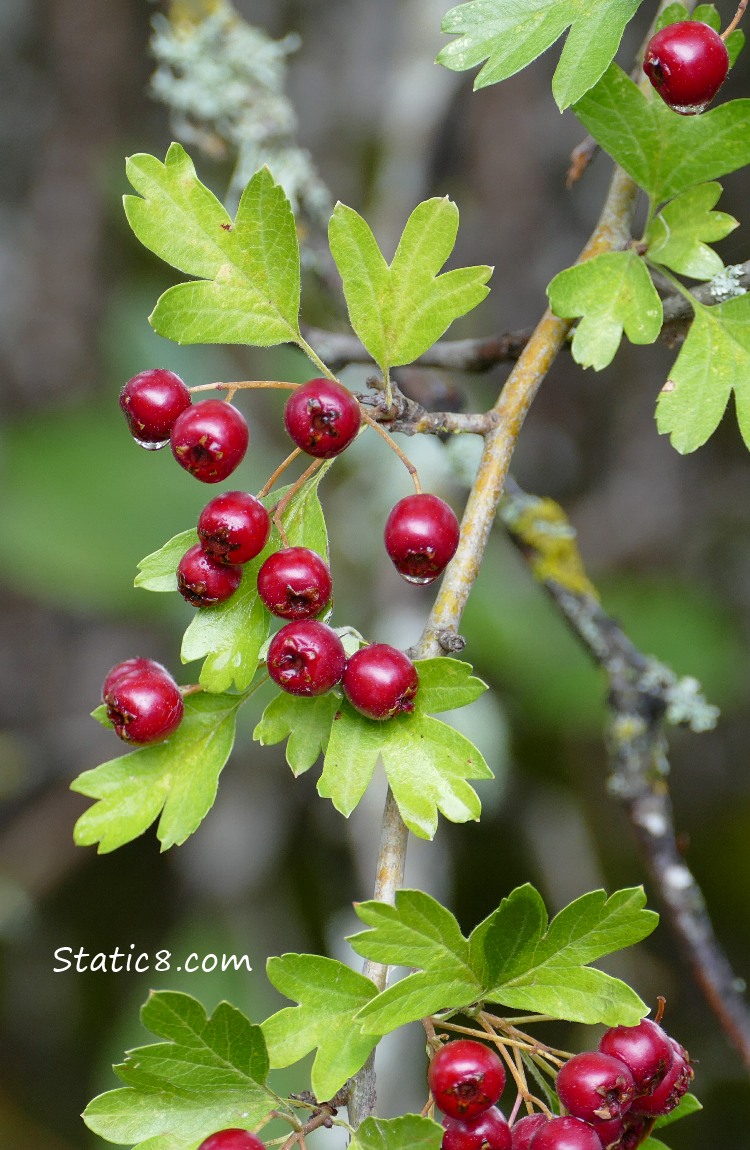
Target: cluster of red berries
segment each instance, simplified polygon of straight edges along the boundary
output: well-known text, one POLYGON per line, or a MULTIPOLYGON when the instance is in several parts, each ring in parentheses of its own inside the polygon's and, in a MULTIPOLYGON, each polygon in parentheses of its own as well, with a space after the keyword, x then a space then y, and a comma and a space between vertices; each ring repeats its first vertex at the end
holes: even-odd
POLYGON ((573 1056, 558 1072, 556 1083, 558 1098, 568 1114, 552 1118, 540 1113, 526 1116, 510 1126, 496 1104, 505 1085, 505 1072, 499 1056, 490 1048, 472 1040, 456 1040, 443 1046, 430 1062, 428 1081, 434 1100, 445 1115, 442 1150, 636 1150, 649 1135, 656 1117, 672 1112, 686 1092, 694 1075, 687 1052, 658 1025, 647 1019, 635 1027, 617 1027, 606 1030, 597 1050, 573 1056))
MULTIPOLYGON (((292 694, 314 698, 339 684, 353 706, 370 719, 382 720, 413 709, 418 683, 417 668, 403 652, 382 643, 366 646, 348 658, 337 631, 315 618, 328 607, 332 592, 331 572, 323 559, 309 548, 285 546, 267 557, 257 575, 257 593, 269 612, 288 621, 270 642, 267 662, 269 674, 279 687, 292 694)), ((250 438, 245 419, 229 402, 208 400, 193 405, 190 391, 179 377, 164 369, 152 369, 130 379, 121 391, 120 404, 136 442, 152 450, 170 443, 176 460, 200 481, 213 483, 227 478, 243 459, 250 438)), ((197 526, 199 541, 184 554, 177 568, 178 590, 189 603, 202 608, 227 600, 240 586, 243 566, 264 551, 271 531, 271 516, 259 498, 244 491, 229 491, 211 500, 202 511, 197 526)), ((385 527, 385 547, 398 572, 410 583, 427 584, 436 579, 456 552, 460 527, 453 510, 435 495, 418 492, 399 501, 390 512, 385 527)), ((336 381, 320 378, 296 388, 285 405, 284 426, 297 448, 317 459, 330 459, 344 450, 358 435, 363 417, 356 397, 336 381)), ((146 743, 165 739, 177 726, 165 700, 142 715, 136 704, 132 677, 147 679, 153 694, 153 673, 145 668, 150 660, 130 660, 109 672, 103 696, 116 732, 128 741, 146 743), (112 694, 110 679, 128 666, 131 692, 126 700, 112 694)))
POLYGON ((701 113, 713 99, 726 79, 729 67, 729 55, 723 38, 710 26, 698 20, 686 20, 667 25, 652 37, 647 47, 643 66, 647 76, 659 95, 672 110, 685 116, 701 113))

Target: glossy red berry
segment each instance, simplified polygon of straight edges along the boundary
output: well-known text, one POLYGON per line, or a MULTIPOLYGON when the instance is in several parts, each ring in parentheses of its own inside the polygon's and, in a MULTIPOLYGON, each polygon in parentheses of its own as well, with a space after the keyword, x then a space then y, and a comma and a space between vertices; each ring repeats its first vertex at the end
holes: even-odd
POLYGON ((218 561, 234 564, 244 564, 256 557, 265 547, 270 533, 271 525, 269 513, 260 500, 251 494, 241 491, 230 491, 217 496, 206 505, 200 515, 198 523, 198 536, 204 551, 218 561))
POLYGON ((590 1124, 598 1136, 603 1150, 621 1150, 621 1142, 625 1129, 626 1118, 619 1117, 608 1120, 594 1119, 590 1124))
POLYGON ((318 458, 330 458, 342 452, 356 437, 359 431, 361 420, 359 403, 350 391, 337 382, 324 378, 312 379, 292 393, 285 406, 284 421, 287 432, 296 446, 306 453, 318 458))
POLYGON ((557 1075, 556 1088, 561 1102, 571 1114, 590 1123, 596 1119, 609 1120, 620 1117, 630 1109, 635 1090, 633 1077, 628 1067, 619 1059, 597 1052, 586 1052, 575 1056, 565 1063, 557 1075))
POLYGON ((445 1130, 442 1141, 442 1150, 512 1150, 512 1137, 510 1128, 504 1114, 495 1106, 491 1106, 473 1119, 463 1120, 446 1116, 442 1123, 445 1130))
POLYGON ((154 660, 146 658, 132 658, 121 662, 112 667, 105 677, 102 689, 102 698, 106 701, 106 696, 110 693, 115 684, 125 677, 135 672, 139 673, 148 672, 155 674, 161 674, 171 680, 169 673, 164 666, 154 660))
POLYGON ((708 25, 696 20, 687 20, 668 25, 655 34, 647 47, 643 67, 651 83, 668 106, 678 113, 687 115, 701 113, 714 97, 726 78, 729 66, 729 58, 726 46, 718 33, 708 25))
POLYGON ((592 1127, 587 1123, 575 1117, 566 1116, 552 1119, 545 1124, 534 1136, 531 1143, 531 1150, 602 1150, 600 1139, 592 1127))
POLYGON ((201 1143, 197 1150, 265 1150, 265 1145, 257 1135, 241 1129, 232 1128, 215 1133, 201 1143))
POLYGON ((346 659, 344 648, 339 637, 333 629, 315 619, 290 622, 275 635, 269 646, 267 663, 270 676, 282 689, 294 695, 315 696, 325 693, 338 683, 343 675, 346 659))
POLYGON ((403 652, 386 644, 372 644, 361 649, 351 656, 347 663, 342 682, 344 693, 354 708, 367 717, 374 720, 386 720, 397 714, 412 711, 419 682, 416 666, 403 652))
POLYGON ((179 415, 192 404, 190 392, 180 377, 165 369, 149 369, 129 379, 121 390, 119 402, 132 435, 139 445, 151 450, 165 446, 169 442, 171 429, 179 415))
POLYGON ((663 1078, 672 1061, 673 1053, 668 1036, 660 1026, 648 1019, 643 1019, 636 1027, 621 1026, 608 1029, 600 1040, 598 1048, 601 1052, 618 1058, 628 1066, 633 1076, 636 1094, 649 1094, 663 1078))
POLYGON ((460 1039, 444 1045, 433 1057, 428 1070, 428 1083, 436 1104, 448 1116, 466 1121, 475 1117, 496 1104, 505 1084, 505 1071, 499 1056, 489 1047, 469 1039, 460 1039))
POLYGON ((671 1040, 673 1047, 673 1061, 662 1080, 650 1094, 636 1098, 633 1104, 633 1111, 639 1114, 646 1114, 654 1117, 665 1115, 674 1110, 688 1089, 694 1076, 694 1072, 685 1051, 671 1040))
POLYGON ((636 1114, 631 1110, 624 1120, 624 1129, 615 1150, 637 1150, 645 1139, 652 1126, 653 1118, 649 1116, 636 1114))
POLYGON ((207 607, 226 600, 237 590, 242 578, 242 568, 215 560, 203 550, 200 544, 196 544, 185 553, 179 563, 177 571, 177 583, 180 594, 194 607, 207 607))
POLYGON ((332 582, 329 568, 322 558, 313 551, 304 547, 292 547, 283 549, 270 555, 261 566, 257 580, 258 594, 265 605, 274 615, 288 619, 307 619, 320 613, 329 601, 332 593, 332 582))
POLYGON ((533 1138, 541 1128, 547 1124, 549 1120, 545 1115, 538 1113, 536 1114, 528 1115, 515 1122, 512 1128, 512 1150, 530 1150, 533 1138))
POLYGON ((460 530, 458 519, 448 504, 434 494, 422 493, 405 497, 394 506, 387 519, 385 530, 385 545, 389 556, 402 577, 415 584, 429 584, 439 576, 455 553, 459 542, 460 530))
POLYGON ((241 412, 230 403, 219 400, 208 400, 193 405, 182 413, 174 423, 170 436, 172 451, 178 463, 202 482, 213 483, 226 479, 236 468, 244 457, 249 441, 248 426, 241 412))
POLYGON ((157 671, 148 668, 131 671, 116 679, 105 693, 104 700, 107 707, 107 715, 117 735, 126 742, 143 745, 161 741, 169 737, 177 728, 182 720, 184 709, 182 696, 174 680, 162 669, 157 671))

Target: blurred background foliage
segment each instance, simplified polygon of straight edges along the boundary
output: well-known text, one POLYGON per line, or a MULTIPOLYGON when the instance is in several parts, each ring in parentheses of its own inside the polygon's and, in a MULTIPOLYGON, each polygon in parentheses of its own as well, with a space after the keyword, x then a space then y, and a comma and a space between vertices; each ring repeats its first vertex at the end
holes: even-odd
MULTIPOLYGON (((0 6, 0 484, 0 631, 0 1145, 22 1150, 85 1150, 98 1145, 77 1117, 91 1094, 112 1084, 110 1063, 142 1039, 136 1009, 154 985, 189 989, 210 1006, 227 996, 259 1019, 279 1004, 262 975, 265 956, 299 948, 348 956, 343 937, 354 924, 350 902, 370 895, 384 786, 375 787, 348 823, 314 795, 315 771, 294 782, 277 747, 261 750, 249 738, 257 713, 246 716, 214 810, 188 845, 160 857, 152 835, 102 859, 72 846, 71 825, 86 802, 66 789, 73 775, 116 753, 112 736, 88 719, 108 667, 129 655, 156 656, 177 672, 180 633, 191 617, 187 604, 131 589, 136 560, 193 522, 207 495, 167 455, 140 452, 128 435, 116 402, 124 379, 147 366, 170 366, 193 384, 232 378, 307 378, 307 364, 292 352, 173 347, 152 334, 145 318, 171 276, 129 233, 118 202, 126 187, 123 156, 136 150, 163 154, 177 126, 217 194, 235 196, 242 165, 195 121, 195 90, 175 82, 164 10, 142 0, 4 0, 0 6), (253 975, 52 973, 56 947, 98 951, 133 950, 248 954, 253 975), (183 105, 174 120, 149 93, 151 20, 161 17, 157 90, 183 105)), ((572 115, 559 116, 548 89, 555 51, 520 76, 473 96, 470 79, 434 67, 445 0, 237 0, 237 11, 283 45, 258 47, 257 71, 289 95, 253 120, 209 52, 193 58, 211 114, 227 136, 245 140, 242 164, 275 157, 300 204, 310 266, 303 298, 306 319, 340 328, 343 302, 327 288, 320 229, 329 193, 365 213, 386 249, 420 197, 449 193, 462 210, 456 263, 495 263, 492 296, 453 332, 465 336, 530 326, 543 308, 545 283, 576 256, 596 216, 610 169, 601 157, 572 192, 563 188, 568 155, 583 133, 572 115)), ((629 346, 597 377, 561 357, 534 405, 514 463, 518 482, 565 505, 605 605, 644 649, 701 681, 723 718, 712 734, 671 736, 672 785, 679 830, 735 969, 747 977, 750 942, 750 683, 750 464, 731 415, 708 447, 683 460, 655 432, 652 407, 673 353, 629 346)), ((469 928, 518 882, 535 881, 552 910, 591 887, 638 884, 645 876, 625 819, 606 791, 602 683, 500 532, 491 546, 463 625, 468 654, 494 691, 456 719, 477 740, 498 776, 481 788, 485 813, 480 825, 441 826, 435 844, 411 843, 407 880, 445 900, 469 928)), ((418 639, 432 593, 403 585, 386 560, 379 538, 388 506, 408 490, 407 477, 376 437, 367 434, 339 461, 321 491, 331 530, 337 621, 404 648, 418 639)), ((745 1147, 750 1093, 738 1062, 700 998, 665 926, 647 944, 611 965, 649 1001, 666 994, 668 1025, 699 1061, 696 1087, 707 1113, 670 1131, 673 1150, 745 1147)), ((422 1042, 414 1028, 385 1042, 378 1060, 384 1113, 422 1108, 424 1097, 422 1042)), ((253 444, 236 482, 256 491, 286 450, 279 396, 268 393, 238 400, 251 422, 253 444)), ((464 473, 477 444, 409 441, 427 486, 461 507, 464 473)), ((404 384, 478 411, 492 402, 508 368, 472 378, 409 372, 404 384)), ((750 258, 747 171, 729 178, 721 206, 746 224, 720 247, 727 263, 750 258)), ((750 62, 743 58, 725 87, 727 98, 750 90, 750 62)), ((646 4, 622 51, 632 54, 655 4, 646 4)), ((184 0, 171 13, 189 28, 197 3, 184 0)), ((248 60, 246 39, 231 64, 241 79, 248 60)), ((564 1046, 590 1044, 592 1035, 565 1032, 564 1046)), ((348 369, 347 382, 363 385, 367 369, 348 369)))

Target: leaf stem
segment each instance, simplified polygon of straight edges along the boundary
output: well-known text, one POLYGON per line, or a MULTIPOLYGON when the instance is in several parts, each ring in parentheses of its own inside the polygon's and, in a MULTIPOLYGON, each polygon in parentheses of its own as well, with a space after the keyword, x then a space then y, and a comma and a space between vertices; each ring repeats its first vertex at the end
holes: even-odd
POLYGON ((364 421, 375 429, 379 435, 383 438, 405 466, 411 477, 417 494, 421 494, 422 490, 417 469, 381 424, 367 413, 360 404, 360 410, 364 421))
POLYGON ((300 334, 298 341, 298 345, 305 353, 308 357, 323 374, 325 377, 338 382, 336 375, 331 371, 317 354, 304 337, 300 334))

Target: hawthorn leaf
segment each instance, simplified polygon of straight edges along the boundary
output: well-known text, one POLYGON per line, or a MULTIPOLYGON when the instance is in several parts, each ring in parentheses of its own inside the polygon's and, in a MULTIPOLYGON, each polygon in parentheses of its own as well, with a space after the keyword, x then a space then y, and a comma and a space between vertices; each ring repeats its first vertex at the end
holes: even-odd
POLYGON ((413 1114, 409 1114, 390 1119, 366 1118, 357 1129, 350 1144, 350 1150, 440 1150, 444 1129, 438 1123, 426 1117, 413 1114))
POLYGON ((332 723, 340 703, 339 697, 333 691, 316 698, 296 697, 281 691, 266 707, 253 733, 253 738, 263 746, 276 744, 287 739, 286 760, 296 778, 312 767, 326 747, 332 723))
POLYGON ((656 416, 659 433, 670 435, 672 445, 682 454, 694 451, 708 440, 720 423, 733 390, 740 431, 746 444, 750 449, 750 295, 745 295, 707 309, 693 300, 695 317, 667 382, 659 396, 656 416))
POLYGON ((128 158, 127 175, 137 194, 124 197, 125 213, 132 229, 143 245, 180 271, 199 278, 195 281, 176 285, 162 294, 149 320, 159 334, 180 343, 238 343, 267 346, 288 342, 299 343, 300 263, 295 221, 288 199, 266 167, 253 176, 242 194, 234 222, 214 194, 199 181, 192 160, 179 143, 171 144, 164 163, 144 153, 128 158))
POLYGON ((658 204, 697 184, 716 179, 750 163, 750 99, 731 100, 697 116, 683 116, 673 111, 659 98, 648 99, 633 81, 613 63, 592 90, 576 103, 573 111, 593 137, 658 204))
POLYGON ((457 206, 446 197, 430 199, 417 206, 409 217, 391 265, 387 263, 368 224, 357 212, 341 203, 337 204, 329 224, 330 249, 341 276, 352 327, 386 378, 391 367, 410 363, 434 344, 455 319, 476 307, 490 291, 486 283, 492 273, 491 267, 481 266, 458 269, 439 274, 455 245, 459 218, 457 206))
POLYGON ((453 658, 439 657, 434 659, 417 660, 415 664, 419 675, 419 687, 415 702, 416 709, 425 714, 431 714, 462 707, 476 700, 488 689, 487 684, 473 674, 473 669, 470 664, 453 658))
POLYGON ((91 717, 102 726, 108 729, 113 729, 112 723, 108 717, 108 709, 106 704, 102 703, 90 713, 91 717))
POLYGON ((652 221, 646 235, 649 259, 683 275, 702 280, 711 279, 724 268, 722 258, 707 244, 723 239, 738 226, 738 221, 726 213, 712 211, 722 192, 721 184, 710 182, 690 189, 668 203, 652 221))
POLYGON ((551 309, 556 315, 566 318, 582 317, 577 325, 572 342, 572 353, 575 360, 583 366, 601 370, 611 362, 617 351, 624 332, 633 344, 652 344, 659 336, 663 319, 662 305, 643 260, 634 251, 605 253, 560 272, 549 284, 548 293, 551 309))
POLYGON ((703 1109, 702 1105, 695 1095, 689 1093, 684 1095, 675 1109, 665 1115, 659 1116, 655 1123, 655 1129, 662 1129, 671 1124, 703 1109))
POLYGON ((161 548, 143 558, 137 565, 138 573, 134 581, 134 586, 156 592, 178 591, 176 573, 180 560, 187 550, 198 542, 197 530, 193 528, 179 533, 166 542, 161 548))
POLYGON ((546 909, 538 892, 528 884, 516 889, 478 929, 469 941, 475 963, 477 946, 481 949, 483 978, 487 984, 485 998, 509 1007, 550 1014, 558 1018, 590 1024, 636 1025, 647 1012, 645 1004, 625 983, 587 965, 596 959, 639 942, 652 932, 658 921, 657 913, 644 909, 646 898, 642 887, 620 890, 608 899, 604 891, 592 891, 565 907, 548 925, 546 909))
POLYGON ((682 3, 676 2, 667 6, 658 16, 655 26, 655 32, 659 32, 662 28, 671 24, 691 19, 686 7, 682 3))
POLYGON ((362 1006, 378 993, 373 981, 336 960, 316 955, 302 954, 287 954, 267 960, 267 974, 270 982, 285 996, 297 1002, 299 1006, 283 1008, 261 1024, 273 1068, 285 1067, 297 1062, 313 1049, 317 1050, 311 1073, 312 1090, 319 1100, 329 1100, 362 1067, 377 1041, 377 1037, 363 1036, 352 1020, 362 1006))
POLYGON ((452 822, 478 820, 481 810, 480 800, 467 780, 493 777, 482 755, 465 736, 438 720, 424 714, 417 706, 411 714, 398 715, 383 723, 367 719, 343 701, 333 723, 318 787, 319 794, 332 800, 335 808, 348 817, 361 799, 372 777, 378 758, 382 760, 390 786, 402 817, 408 828, 420 838, 432 838, 437 828, 439 810, 452 822))
POLYGON ((269 1064, 261 1027, 251 1024, 237 1009, 225 1002, 219 1004, 210 1019, 200 1003, 187 994, 169 991, 152 992, 141 1012, 144 1025, 163 1041, 129 1051, 124 1062, 114 1069, 127 1086, 96 1096, 83 1113, 84 1122, 93 1132, 108 1141, 135 1146, 135 1150, 194 1150, 207 1136, 221 1129, 236 1128, 251 1130, 262 1123, 277 1101, 264 1085, 269 1064))
POLYGON ((462 934, 454 916, 432 897, 418 890, 401 890, 396 893, 396 906, 373 901, 358 904, 355 908, 359 917, 370 929, 348 938, 352 948, 361 956, 383 964, 417 967, 417 972, 394 984, 363 1008, 357 1018, 365 1033, 384 1034, 407 1023, 433 1014, 442 1008, 466 1006, 480 998, 482 986, 469 962, 469 944, 462 934))
POLYGON ((670 1150, 664 1143, 657 1139, 650 1136, 646 1141, 641 1144, 641 1150, 670 1150))
POLYGON ((234 742, 236 711, 244 700, 241 696, 199 694, 185 697, 185 715, 177 731, 163 742, 143 747, 82 773, 71 783, 71 789, 97 801, 80 816, 74 828, 74 841, 81 846, 99 844, 98 853, 108 853, 141 835, 159 817, 157 836, 164 850, 184 842, 197 828, 214 803, 220 772, 228 759, 234 742))
POLYGON ((533 0, 522 5, 515 0, 471 0, 450 10, 443 19, 442 32, 460 36, 440 51, 436 61, 455 71, 466 70, 486 61, 473 86, 478 89, 506 79, 530 64, 570 29, 552 84, 553 95, 561 111, 577 101, 599 80, 615 56, 625 28, 640 6, 641 0, 533 0))

